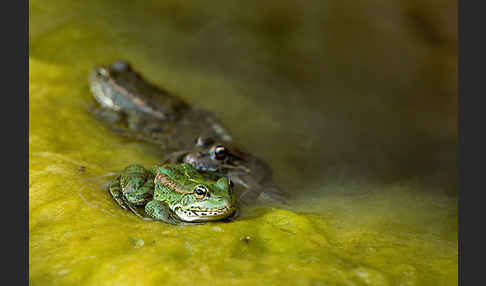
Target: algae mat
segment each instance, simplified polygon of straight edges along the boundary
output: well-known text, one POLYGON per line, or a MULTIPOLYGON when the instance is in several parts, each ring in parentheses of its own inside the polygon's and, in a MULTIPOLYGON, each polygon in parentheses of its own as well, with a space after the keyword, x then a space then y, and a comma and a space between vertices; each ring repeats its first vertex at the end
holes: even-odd
MULTIPOLYGON (((211 8, 196 0, 184 5, 169 1, 161 2, 151 1, 121 4, 116 1, 86 1, 82 3, 65 1, 30 1, 29 115, 29 285, 457 285, 457 198, 428 190, 434 188, 418 180, 378 182, 348 177, 357 174, 343 168, 338 173, 323 173, 318 158, 350 152, 349 138, 332 126, 349 126, 349 135, 357 130, 350 127, 356 118, 348 114, 341 119, 340 101, 333 97, 335 114, 315 99, 302 99, 293 95, 303 92, 292 84, 303 81, 309 86, 311 79, 289 69, 300 65, 290 57, 284 62, 275 62, 286 54, 276 52, 275 43, 290 50, 284 39, 270 36, 285 33, 293 35, 289 27, 284 32, 275 27, 264 35, 258 34, 259 20, 277 15, 269 14, 260 18, 223 2, 211 8), (240 219, 230 223, 211 223, 189 227, 177 227, 156 222, 142 221, 117 207, 103 187, 111 174, 134 162, 149 166, 162 160, 164 154, 156 147, 112 134, 88 112, 93 103, 89 93, 87 76, 93 65, 110 62, 119 58, 129 59, 150 80, 175 92, 189 101, 214 111, 249 149, 269 160, 274 167, 277 181, 297 195, 288 205, 256 205, 244 208, 240 219), (323 140, 315 131, 326 131, 335 148, 328 152, 321 148, 323 140), (215 25, 214 14, 227 26, 215 25), (220 35, 231 40, 218 42, 220 35)), ((378 153, 364 153, 364 147, 356 147, 367 158, 378 153)), ((353 170, 353 161, 342 160, 353 170)), ((383 118, 361 119, 376 122, 383 118)), ((254 2, 252 12, 260 11, 254 2)), ((316 51, 305 48, 306 55, 316 51)))

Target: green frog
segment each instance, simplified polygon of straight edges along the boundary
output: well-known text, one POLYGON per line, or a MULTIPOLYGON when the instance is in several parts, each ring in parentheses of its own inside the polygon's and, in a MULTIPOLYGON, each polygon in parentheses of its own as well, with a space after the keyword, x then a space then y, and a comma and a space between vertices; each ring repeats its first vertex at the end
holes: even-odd
POLYGON ((89 76, 90 88, 94 98, 100 105, 94 110, 96 115, 110 124, 111 129, 123 135, 133 137, 158 144, 167 151, 190 147, 197 136, 212 137, 225 142, 232 141, 232 136, 215 115, 200 108, 189 105, 183 100, 156 86, 145 79, 138 72, 134 70, 128 62, 121 60, 110 65, 95 67, 89 76))
POLYGON ((174 163, 185 163, 189 164, 199 171, 204 172, 211 173, 226 177, 239 186, 243 188, 238 196, 241 203, 250 203, 256 200, 261 200, 281 202, 285 202, 289 195, 279 187, 273 180, 273 170, 265 161, 249 153, 242 147, 233 142, 216 141, 212 138, 198 137, 193 147, 189 149, 177 151, 168 155, 167 161, 174 163))
POLYGON ((232 190, 232 184, 228 178, 202 174, 189 164, 184 163, 180 164, 169 164, 157 166, 149 171, 142 166, 134 164, 127 167, 116 178, 109 187, 109 191, 117 203, 123 208, 131 211, 141 217, 149 216, 150 218, 172 224, 181 225, 200 222, 220 220, 235 216, 237 208, 235 195, 232 190))

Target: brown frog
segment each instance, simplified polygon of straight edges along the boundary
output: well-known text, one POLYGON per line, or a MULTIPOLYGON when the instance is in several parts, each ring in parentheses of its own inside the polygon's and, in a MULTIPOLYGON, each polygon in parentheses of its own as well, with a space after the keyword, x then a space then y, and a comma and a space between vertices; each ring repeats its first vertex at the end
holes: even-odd
POLYGON ((213 113, 189 105, 183 100, 152 84, 146 80, 125 61, 118 61, 110 65, 95 67, 89 78, 91 92, 100 106, 94 110, 97 116, 110 123, 111 128, 121 134, 137 138, 155 143, 167 150, 176 150, 192 146, 194 139, 199 136, 205 136, 214 138, 226 142, 233 140, 230 134, 213 113))
POLYGON ((284 202, 288 198, 288 194, 279 187, 273 180, 273 172, 271 167, 263 160, 249 153, 242 147, 233 142, 229 142, 217 141, 211 138, 198 137, 192 148, 171 153, 168 157, 168 161, 175 163, 186 163, 191 165, 199 171, 209 172, 226 177, 240 187, 241 191, 239 196, 239 200, 244 203, 249 203, 258 200, 284 202))

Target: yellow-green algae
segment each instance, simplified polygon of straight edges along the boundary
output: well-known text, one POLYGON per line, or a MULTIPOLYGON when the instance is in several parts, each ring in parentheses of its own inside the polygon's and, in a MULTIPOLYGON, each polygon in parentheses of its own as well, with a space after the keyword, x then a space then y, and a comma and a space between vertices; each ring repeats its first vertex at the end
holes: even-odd
MULTIPOLYGON (((293 80, 313 85, 312 66, 300 67, 300 59, 284 56, 313 54, 313 36, 298 38, 304 28, 296 4, 268 4, 270 11, 263 13, 256 3, 247 4, 245 9, 221 2, 207 6, 208 2, 194 1, 183 5, 176 1, 82 1, 30 1, 29 114, 29 285, 457 285, 457 210, 455 197, 429 190, 437 187, 418 181, 373 182, 353 178, 345 167, 338 172, 341 180, 332 180, 334 174, 320 173, 323 156, 332 162, 339 157, 352 169, 357 158, 374 159, 384 164, 388 162, 373 146, 354 143, 364 136, 377 137, 382 133, 397 139, 390 148, 402 148, 404 155, 396 160, 410 157, 412 148, 405 145, 394 146, 402 137, 386 125, 363 134, 353 122, 370 125, 390 121, 382 118, 390 115, 379 101, 373 98, 349 103, 363 109, 367 102, 381 110, 363 117, 359 110, 349 113, 338 96, 321 102, 314 98, 301 99, 292 95, 303 91, 287 83, 293 80), (142 221, 117 206, 102 186, 110 179, 106 175, 134 162, 149 166, 160 161, 164 154, 156 147, 112 134, 89 113, 91 101, 87 83, 87 74, 94 65, 113 61, 118 58, 128 59, 149 79, 183 96, 189 101, 215 111, 243 143, 269 160, 275 168, 277 181, 299 196, 285 206, 256 205, 244 208, 240 219, 230 223, 211 223, 189 227, 177 227, 157 222, 142 221), (301 28, 296 32, 284 24, 288 21, 301 28), (324 117, 324 113, 332 114, 333 109, 343 117, 324 117), (234 37, 239 40, 217 41, 219 37, 234 37), (245 42, 244 48, 238 48, 238 41, 245 42), (294 12, 298 19, 292 22, 294 12)), ((443 129, 438 122, 451 122, 442 104, 441 114, 422 124, 401 122, 401 131, 408 140, 436 134, 447 137, 455 127, 443 129)), ((426 112, 410 114, 410 119, 429 119, 426 112)), ((420 58, 425 48, 410 44, 420 58)), ((432 150, 424 147, 417 158, 432 150)), ((403 103, 399 101, 400 112, 407 113, 403 103)), ((345 92, 344 86, 335 89, 345 92)))

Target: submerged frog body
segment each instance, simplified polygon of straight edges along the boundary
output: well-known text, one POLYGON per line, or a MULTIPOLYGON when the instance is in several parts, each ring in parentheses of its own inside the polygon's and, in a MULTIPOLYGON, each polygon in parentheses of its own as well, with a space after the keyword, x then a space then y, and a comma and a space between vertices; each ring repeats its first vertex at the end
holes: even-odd
POLYGON ((230 142, 218 142, 211 138, 198 137, 195 144, 191 149, 174 152, 169 155, 169 160, 173 163, 181 162, 189 164, 199 171, 208 172, 227 177, 233 182, 243 188, 239 196, 239 200, 244 203, 249 203, 258 199, 273 200, 271 201, 285 202, 288 195, 275 183, 272 178, 273 172, 271 167, 263 160, 245 151, 242 147, 230 142))
POLYGON ((100 106, 95 113, 112 124, 111 128, 122 134, 155 143, 167 150, 177 150, 183 148, 187 148, 193 144, 193 140, 198 136, 212 137, 225 142, 233 140, 231 136, 227 130, 213 114, 207 111, 191 106, 181 99, 160 88, 148 82, 125 61, 117 61, 111 65, 95 67, 89 78, 91 92, 100 106))
POLYGON ((184 164, 171 164, 155 167, 150 171, 139 165, 131 165, 125 168, 109 187, 109 191, 115 200, 122 208, 127 209, 142 217, 146 215, 154 219, 173 224, 182 224, 198 222, 221 220, 235 215, 236 209, 236 199, 233 193, 230 180, 225 177, 206 176, 200 173, 190 165, 184 164), (145 215, 140 211, 143 206, 145 215))

